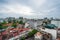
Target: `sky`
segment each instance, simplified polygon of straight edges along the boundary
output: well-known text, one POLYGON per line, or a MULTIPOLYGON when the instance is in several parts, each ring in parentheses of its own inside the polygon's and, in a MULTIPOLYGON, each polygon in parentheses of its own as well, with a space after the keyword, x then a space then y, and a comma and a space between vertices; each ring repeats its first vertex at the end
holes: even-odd
POLYGON ((50 18, 51 17, 56 18, 60 18, 60 0, 0 0, 0 18, 11 17, 20 17, 33 18, 43 18, 47 17, 50 18))

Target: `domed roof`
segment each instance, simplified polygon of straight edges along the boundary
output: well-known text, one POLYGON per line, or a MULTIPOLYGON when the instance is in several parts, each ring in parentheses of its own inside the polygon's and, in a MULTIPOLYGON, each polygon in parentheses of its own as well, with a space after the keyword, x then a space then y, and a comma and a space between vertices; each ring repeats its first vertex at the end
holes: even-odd
POLYGON ((46 28, 53 29, 57 27, 53 24, 49 24, 45 25, 46 28))

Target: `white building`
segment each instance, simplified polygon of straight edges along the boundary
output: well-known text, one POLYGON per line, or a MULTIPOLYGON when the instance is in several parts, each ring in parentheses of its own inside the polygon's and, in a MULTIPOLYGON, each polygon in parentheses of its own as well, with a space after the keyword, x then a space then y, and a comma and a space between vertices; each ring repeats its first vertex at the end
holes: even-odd
POLYGON ((46 29, 39 28, 40 30, 51 34, 52 35, 52 39, 55 40, 56 40, 57 36, 57 30, 45 28, 46 29))
POLYGON ((29 27, 30 24, 29 23, 25 23, 25 27, 24 25, 25 28, 29 27))

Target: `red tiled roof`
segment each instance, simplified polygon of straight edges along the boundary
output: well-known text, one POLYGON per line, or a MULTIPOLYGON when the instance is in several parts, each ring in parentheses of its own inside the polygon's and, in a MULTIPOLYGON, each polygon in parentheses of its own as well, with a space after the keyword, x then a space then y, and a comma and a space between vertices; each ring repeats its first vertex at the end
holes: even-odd
POLYGON ((2 36, 0 36, 0 40, 2 40, 2 36))
POLYGON ((13 35, 14 37, 18 35, 18 33, 16 31, 13 35))
POLYGON ((1 35, 6 35, 7 33, 7 31, 5 31, 1 33, 3 34, 1 35))
MULTIPOLYGON (((17 31, 17 28, 14 28, 10 30, 11 32, 11 30, 16 32, 8 33, 11 34, 15 37, 16 36, 21 32, 29 30, 29 28, 18 29, 17 31)), ((4 31, 3 30, 2 35, 6 35, 8 32, 9 31, 4 31)), ((1 36, 0 35, 0 40, 3 40, 1 38, 3 37, 1 36)), ((1 34, 1 33, 0 32, 0 34, 1 34)))

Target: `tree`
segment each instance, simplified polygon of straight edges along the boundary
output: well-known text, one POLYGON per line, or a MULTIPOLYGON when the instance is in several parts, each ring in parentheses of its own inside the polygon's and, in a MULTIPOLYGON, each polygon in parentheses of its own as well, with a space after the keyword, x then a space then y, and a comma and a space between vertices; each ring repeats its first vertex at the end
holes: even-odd
POLYGON ((6 29, 7 27, 8 26, 3 26, 2 22, 1 24, 0 22, 0 29, 6 29))
POLYGON ((3 29, 1 22, 0 24, 0 29, 3 29))
POLYGON ((15 22, 14 24, 13 22, 12 27, 16 28, 17 26, 15 22))
POLYGON ((16 23, 16 20, 14 18, 13 23, 16 23))
POLYGON ((22 20, 18 23, 20 24, 24 24, 22 20))
POLYGON ((19 40, 25 40, 25 37, 21 37, 21 39, 19 40))
POLYGON ((2 24, 6 24, 6 23, 5 19, 2 23, 2 24))
POLYGON ((28 36, 31 37, 36 33, 39 32, 35 29, 32 30, 32 31, 28 33, 28 36))

